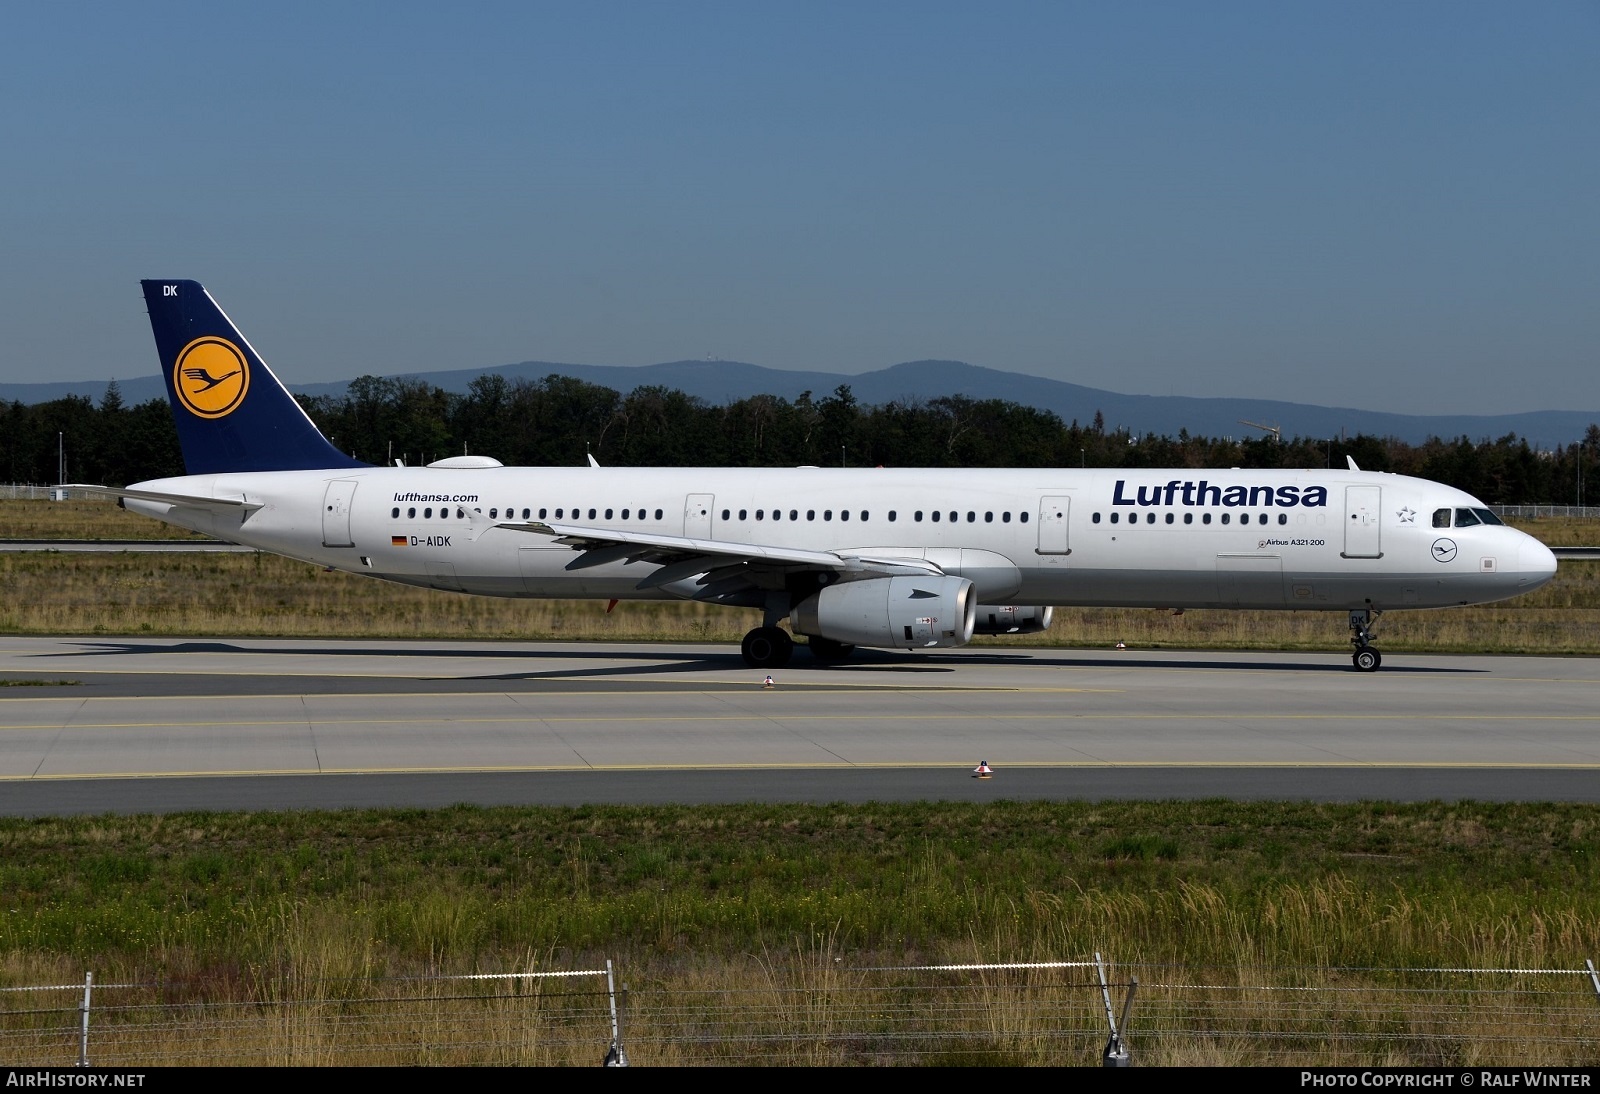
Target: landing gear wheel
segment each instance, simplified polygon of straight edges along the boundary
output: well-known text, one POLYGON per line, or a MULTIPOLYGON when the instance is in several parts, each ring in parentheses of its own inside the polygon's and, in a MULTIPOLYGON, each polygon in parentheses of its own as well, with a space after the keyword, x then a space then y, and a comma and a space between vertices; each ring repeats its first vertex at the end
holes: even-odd
POLYGON ((1355 650, 1352 658, 1355 669, 1362 672, 1375 672, 1381 664, 1381 656, 1378 650, 1371 646, 1362 645, 1355 650))
POLYGON ((787 664, 792 656, 794 642, 787 632, 777 627, 761 627, 752 630, 743 639, 741 651, 746 664, 754 668, 779 668, 787 664))
POLYGON ((822 637, 810 636, 808 640, 808 647, 812 656, 817 662, 830 663, 847 659, 852 654, 855 646, 822 637))

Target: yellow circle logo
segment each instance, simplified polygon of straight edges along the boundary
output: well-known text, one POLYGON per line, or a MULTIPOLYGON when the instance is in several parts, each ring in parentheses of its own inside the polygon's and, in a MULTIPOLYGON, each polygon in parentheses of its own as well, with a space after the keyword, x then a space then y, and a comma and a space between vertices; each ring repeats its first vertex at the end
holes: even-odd
POLYGON ((173 373, 174 388, 186 409, 198 416, 212 419, 224 417, 232 412, 242 403, 249 386, 249 366, 243 353, 229 341, 215 336, 208 336, 193 341, 180 352, 173 373))

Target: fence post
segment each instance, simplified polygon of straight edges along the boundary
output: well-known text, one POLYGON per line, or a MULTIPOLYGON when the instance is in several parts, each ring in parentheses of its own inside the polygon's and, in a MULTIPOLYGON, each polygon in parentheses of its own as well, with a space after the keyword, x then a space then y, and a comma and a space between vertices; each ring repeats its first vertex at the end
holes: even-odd
MULTIPOLYGON (((612 960, 606 959, 606 971, 612 1030, 612 1039, 603 1061, 604 1067, 629 1067, 622 1039, 621 1013, 619 1009, 612 960)), ((624 985, 624 1000, 626 995, 626 985, 624 985)))
POLYGON ((77 1067, 88 1067, 88 1041, 93 979, 92 971, 87 971, 85 975, 84 990, 80 1009, 80 1048, 77 1067))
POLYGON ((1120 1028, 1112 1006, 1102 955, 1097 951, 1095 955, 1095 962, 1100 984, 1107 1023, 1109 1028, 1109 1037, 1102 1055, 1102 1067, 1128 1067, 1131 1063, 1127 1045, 1123 1038, 1137 985, 1137 977, 1131 980, 1122 1011, 1122 1019, 1120 1028))
POLYGON ((1596 967, 1592 959, 1586 959, 1586 964, 1588 973, 1592 986, 1596 993, 1597 997, 1600 997, 1600 974, 1597 974, 1596 967))

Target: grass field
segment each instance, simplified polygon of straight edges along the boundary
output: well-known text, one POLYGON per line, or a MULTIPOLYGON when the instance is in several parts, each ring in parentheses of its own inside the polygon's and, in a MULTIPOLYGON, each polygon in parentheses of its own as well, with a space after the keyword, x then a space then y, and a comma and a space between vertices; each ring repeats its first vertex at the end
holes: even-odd
MULTIPOLYGON (((126 634, 312 637, 340 636, 514 640, 738 641, 759 620, 757 612, 667 602, 626 602, 607 615, 602 602, 502 600, 399 586, 269 555, 0 554, 0 585, 9 591, 0 608, 0 632, 26 634, 126 634)), ((1552 584, 1528 596, 1490 606, 1388 614, 1380 631, 1383 649, 1394 651, 1600 654, 1600 562, 1568 561, 1552 584)), ((1258 649, 1343 649, 1347 637, 1341 613, 1192 610, 1180 615, 1148 609, 1061 609, 1049 634, 979 640, 974 644, 1103 647, 1122 641, 1135 648, 1258 649)), ((128 538, 159 533, 167 527, 99 502, 0 501, 0 536, 11 538, 128 538)), ((1554 546, 1600 543, 1600 521, 1549 520, 1528 523, 1525 528, 1554 546)))
MULTIPOLYGON (((700 1063, 720 1058, 707 1016, 683 999, 735 998, 769 1039, 769 1062, 836 1063, 863 1059, 848 1039, 784 1042, 783 1032, 837 1030, 893 1012, 896 995, 846 971, 863 965, 949 961, 1108 958, 1205 972, 1208 982, 1324 989, 1366 1010, 1350 1027, 1314 1010, 1278 1018, 1303 1032, 1254 1038, 1160 1031, 1142 1014, 1133 1023, 1139 1063, 1600 1063, 1593 997, 1514 994, 1522 981, 1492 982, 1507 1002, 1492 1013, 1465 1003, 1444 1019, 1422 1017, 1388 970, 1400 967, 1571 968, 1600 953, 1600 810, 1570 805, 1213 803, 1045 803, 402 810, 0 820, 0 986, 97 978, 164 981, 177 1000, 252 1002, 231 1025, 235 1062, 484 1063, 423 1046, 428 1036, 360 1025, 362 1045, 339 1039, 357 1010, 349 977, 618 963, 638 997, 636 1063, 700 1063), (294 1016, 273 1004, 292 990, 325 1002, 294 1016)), ((752 613, 683 605, 502 601, 391 585, 264 555, 0 554, 0 632, 738 641, 752 613)), ((1386 616, 1386 649, 1600 653, 1600 563, 1574 562, 1540 592, 1499 606, 1386 616)), ((1340 649, 1344 620, 1317 613, 1062 611, 1044 644, 1340 649)), ((987 1009, 970 1015, 960 1053, 891 1059, 986 1063, 1062 1063, 1061 1042, 1031 1034, 1001 982, 982 982, 987 1009)), ((164 528, 98 503, 0 502, 0 537, 129 538, 164 528)), ((490 1025, 504 1041, 487 1063, 591 1063, 593 1050, 531 1041, 521 1013, 492 1002, 490 1025)), ((167 1027, 142 1031, 148 1059, 182 1062, 219 1034, 178 1012, 167 1027)), ((1593 523, 1546 521, 1529 528, 1554 546, 1600 542, 1593 523)), ((1193 1003, 1197 1028, 1221 1030, 1232 1005, 1217 990, 1193 1003)), ((1097 1046, 1090 1035, 1066 1062, 1092 1062, 1097 1046)), ((28 997, 0 995, 0 1012, 20 1010, 28 997)), ((1080 1017, 1092 1027, 1097 1001, 1088 997, 1080 1017)))
MULTIPOLYGON (((100 980, 165 978, 195 998, 248 998, 347 977, 539 967, 589 967, 613 957, 642 998, 813 981, 828 968, 941 961, 1078 959, 1100 950, 1117 962, 1170 963, 1239 983, 1281 982, 1383 992, 1397 967, 1574 968, 1600 946, 1600 816, 1579 806, 1237 804, 1162 803, 454 809, 0 821, 0 983, 70 982, 92 967, 100 980)), ((1591 1038, 1587 1060, 1600 1058, 1591 997, 1573 1010, 1523 1016, 1533 1035, 1512 1056, 1572 1060, 1574 1051, 1529 1047, 1559 1031, 1591 1038)), ((1146 1036, 1146 1061, 1258 1062, 1273 1046, 1146 1036)), ((1446 1055, 1456 1062, 1489 1062, 1469 1013, 1460 1016, 1446 1055)), ((1039 1047, 1011 1046, 999 1062, 1041 1062, 1039 1047)), ((1326 1030, 1301 1049, 1305 1062, 1328 1057, 1326 1030)), ((694 1059, 692 1047, 665 1046, 663 1059, 694 1059)))

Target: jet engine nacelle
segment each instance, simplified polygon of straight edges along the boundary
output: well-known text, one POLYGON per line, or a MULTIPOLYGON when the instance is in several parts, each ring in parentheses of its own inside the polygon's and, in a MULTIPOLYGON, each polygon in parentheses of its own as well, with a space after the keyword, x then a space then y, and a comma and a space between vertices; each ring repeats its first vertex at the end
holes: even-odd
POLYGON ((789 622, 795 632, 858 646, 911 649, 955 647, 966 644, 972 637, 977 604, 972 581, 950 576, 895 576, 846 582, 825 587, 793 609, 789 622))
POLYGON ((979 605, 976 610, 975 634, 988 635, 1029 634, 1040 633, 1049 629, 1053 618, 1053 606, 1019 606, 979 605))

